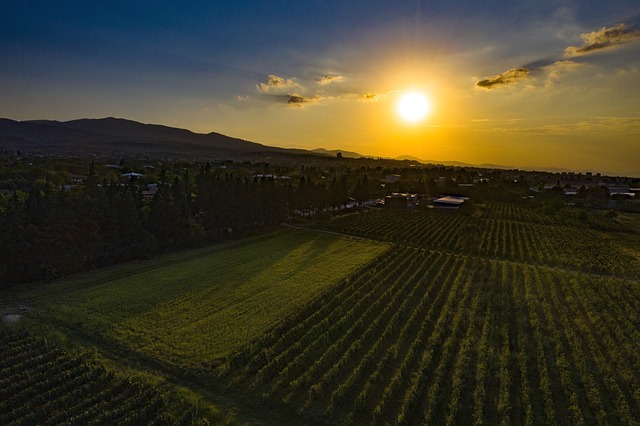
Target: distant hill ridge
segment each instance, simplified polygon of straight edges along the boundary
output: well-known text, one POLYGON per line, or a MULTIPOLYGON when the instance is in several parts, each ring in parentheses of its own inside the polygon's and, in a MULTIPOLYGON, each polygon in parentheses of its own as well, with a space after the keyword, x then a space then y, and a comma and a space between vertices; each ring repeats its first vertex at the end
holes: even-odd
POLYGON ((110 117, 101 119, 81 119, 64 122, 49 120, 40 120, 18 121, 7 119, 0 119, 0 144, 16 149, 51 151, 63 149, 89 149, 183 155, 194 154, 214 154, 222 152, 241 152, 308 153, 308 151, 272 147, 217 133, 199 134, 188 130, 153 124, 145 124, 130 120, 110 117))
MULTIPOLYGON (((207 159, 218 158, 245 158, 260 156, 302 154, 334 157, 340 152, 343 158, 377 157, 344 150, 329 150, 322 148, 311 150, 282 148, 269 146, 213 132, 206 134, 195 133, 190 130, 155 124, 146 124, 126 119, 110 117, 98 119, 80 119, 63 122, 52 120, 36 120, 18 121, 0 117, 0 149, 20 150, 25 152, 53 153, 70 155, 91 154, 138 154, 168 157, 207 159)), ((471 167, 494 169, 516 169, 516 167, 494 164, 471 164, 458 161, 449 161, 427 160, 407 155, 392 158, 399 161, 407 161, 448 166, 471 167)), ((531 167, 517 167, 522 170, 542 170, 552 172, 565 172, 574 170, 563 168, 529 166, 531 167)), ((604 175, 615 175, 607 171, 599 170, 604 175)), ((629 175, 640 175, 640 171, 629 175)))

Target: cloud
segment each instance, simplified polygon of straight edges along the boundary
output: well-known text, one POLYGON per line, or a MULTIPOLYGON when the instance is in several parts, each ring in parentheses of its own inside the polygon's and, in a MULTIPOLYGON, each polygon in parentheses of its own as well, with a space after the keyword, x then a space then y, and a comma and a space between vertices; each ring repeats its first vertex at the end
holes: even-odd
POLYGON ((325 75, 320 78, 316 80, 318 84, 323 85, 327 85, 332 83, 336 83, 344 80, 344 77, 340 75, 325 75))
POLYGON ((589 121, 582 122, 577 125, 578 129, 583 131, 602 130, 612 131, 631 132, 635 133, 640 132, 640 116, 632 117, 634 116, 619 117, 609 116, 592 117, 589 121))
MULTIPOLYGON (((385 99, 390 95, 398 91, 392 90, 386 92, 350 91, 341 86, 336 86, 330 90, 318 87, 308 90, 302 85, 305 83, 311 83, 311 80, 303 80, 303 84, 298 83, 298 78, 289 79, 270 74, 266 83, 259 83, 255 85, 262 99, 271 99, 271 101, 281 104, 285 103, 289 106, 301 107, 313 104, 330 101, 352 100, 364 102, 377 102, 385 99)), ((325 86, 343 81, 345 77, 335 74, 327 74, 314 80, 319 86, 325 86)), ((247 96, 238 96, 235 101, 243 101, 250 98, 247 96)))
POLYGON ((476 87, 487 89, 492 89, 492 88, 511 84, 523 79, 529 75, 530 71, 529 69, 522 67, 511 69, 503 73, 496 76, 484 78, 476 83, 476 87))
POLYGON ((290 79, 286 79, 275 75, 269 75, 268 78, 267 83, 260 83, 255 86, 260 91, 264 92, 268 92, 273 90, 292 89, 300 89, 301 87, 298 83, 290 79))
POLYGON ((355 94, 358 99, 362 101, 369 102, 377 102, 385 98, 388 95, 374 92, 369 92, 367 93, 359 94, 355 94))
POLYGON ((578 69, 584 66, 584 64, 578 62, 567 60, 559 60, 549 65, 544 67, 546 74, 546 79, 544 82, 544 86, 548 89, 552 88, 557 80, 562 76, 570 72, 570 71, 578 69))
POLYGON ((306 105, 315 103, 320 102, 323 98, 317 95, 310 96, 295 94, 287 94, 287 104, 293 106, 301 107, 306 105))
POLYGON ((575 61, 585 61, 579 58, 574 61, 566 59, 584 56, 599 50, 611 48, 636 39, 640 39, 640 30, 637 20, 622 23, 608 28, 604 27, 597 31, 582 34, 583 46, 570 46, 565 48, 563 54, 539 59, 520 67, 511 69, 499 75, 482 79, 476 83, 476 87, 487 89, 514 84, 536 71, 543 69, 548 72, 548 79, 544 86, 549 87, 552 80, 557 79, 560 73, 575 68, 580 65, 575 61))
POLYGON ((493 128, 492 130, 515 134, 540 135, 556 135, 575 134, 579 132, 591 133, 596 132, 609 132, 636 133, 640 133, 640 116, 621 116, 616 117, 608 116, 600 116, 598 117, 592 117, 585 121, 570 123, 552 124, 535 127, 505 127, 493 128))
POLYGON ((589 54, 595 51, 616 46, 640 37, 640 29, 636 28, 630 28, 626 25, 621 23, 615 26, 608 28, 603 27, 598 31, 582 34, 583 45, 578 47, 574 46, 567 47, 564 52, 565 56, 570 57, 580 56, 589 54))

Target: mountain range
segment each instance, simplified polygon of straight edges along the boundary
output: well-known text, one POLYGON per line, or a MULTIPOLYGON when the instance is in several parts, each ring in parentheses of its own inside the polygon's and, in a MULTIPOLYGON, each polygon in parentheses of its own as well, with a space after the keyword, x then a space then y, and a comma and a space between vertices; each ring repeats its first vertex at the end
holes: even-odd
MULTIPOLYGON (((222 158, 239 159, 252 159, 270 156, 310 155, 335 157, 339 152, 343 158, 377 157, 344 150, 329 150, 322 148, 311 150, 291 149, 269 146, 213 132, 205 134, 195 133, 188 130, 153 124, 145 124, 126 119, 109 117, 100 119, 81 119, 63 122, 52 120, 38 120, 18 121, 0 117, 0 150, 7 150, 46 154, 79 155, 139 155, 160 158, 180 158, 205 160, 222 158)), ((403 155, 392 159, 427 164, 439 164, 447 166, 474 167, 496 169, 515 169, 515 167, 495 164, 472 164, 456 161, 427 160, 407 155, 403 155)), ((524 170, 545 170, 551 172, 569 172, 574 170, 533 166, 518 168, 524 170)))

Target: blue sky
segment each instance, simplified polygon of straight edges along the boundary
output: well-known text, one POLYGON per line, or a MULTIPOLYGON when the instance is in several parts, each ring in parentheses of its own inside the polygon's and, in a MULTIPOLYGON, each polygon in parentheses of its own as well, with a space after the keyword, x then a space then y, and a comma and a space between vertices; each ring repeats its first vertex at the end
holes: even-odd
POLYGON ((354 150, 365 154, 390 156, 409 154, 425 159, 611 171, 619 174, 640 173, 640 166, 629 158, 640 158, 640 46, 638 1, 458 1, 413 1, 149 2, 73 2, 7 1, 0 17, 0 116, 20 120, 47 118, 60 120, 114 116, 186 128, 198 132, 215 131, 271 145, 310 148, 322 147, 354 150), (431 116, 420 125, 403 123, 393 111, 396 98, 407 89, 425 93, 433 104, 431 116))

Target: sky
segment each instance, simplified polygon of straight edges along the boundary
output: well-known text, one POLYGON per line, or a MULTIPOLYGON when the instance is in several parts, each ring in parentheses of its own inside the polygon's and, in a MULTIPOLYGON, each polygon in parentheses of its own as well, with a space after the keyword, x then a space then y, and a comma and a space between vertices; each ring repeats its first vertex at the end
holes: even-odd
POLYGON ((475 164, 497 164, 514 167, 557 168, 640 176, 640 6, 636 0, 446 1, 371 0, 331 1, 287 0, 275 2, 241 0, 208 2, 126 1, 51 1, 5 0, 0 18, 0 117, 20 120, 118 117, 188 129, 200 133, 216 132, 273 146, 310 149, 319 148, 347 150, 371 156, 393 157, 407 155, 430 161, 460 161, 475 164), (409 122, 397 113, 397 102, 407 93, 421 93, 431 105, 425 119, 409 122))

